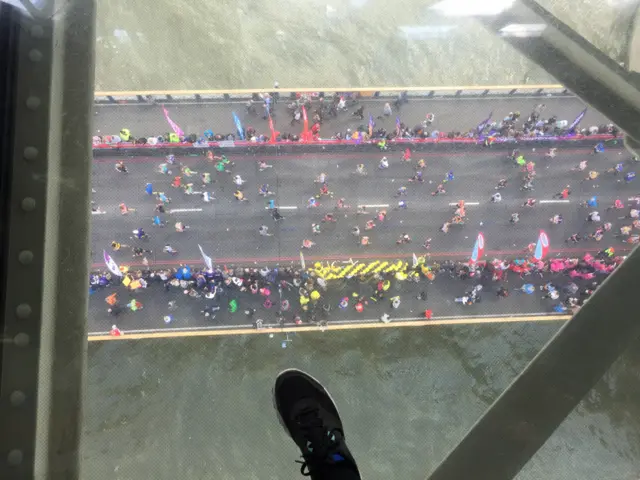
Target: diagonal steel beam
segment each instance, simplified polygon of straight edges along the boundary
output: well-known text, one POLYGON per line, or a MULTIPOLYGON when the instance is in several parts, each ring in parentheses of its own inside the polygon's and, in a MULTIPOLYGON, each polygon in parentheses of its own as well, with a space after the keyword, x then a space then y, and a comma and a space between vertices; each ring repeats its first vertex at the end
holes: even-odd
POLYGON ((531 0, 521 0, 499 15, 482 19, 482 23, 552 75, 587 103, 608 117, 636 141, 640 141, 640 88, 638 76, 626 70, 535 2, 531 0), (504 33, 503 28, 509 25, 539 25, 544 27, 540 32, 504 33))
POLYGON ((558 332, 484 414, 461 441, 430 476, 428 480, 505 480, 513 478, 552 434, 629 345, 640 337, 640 323, 636 312, 640 309, 640 298, 637 293, 640 268, 640 250, 636 248, 611 276, 603 283, 580 311, 568 322, 558 332))

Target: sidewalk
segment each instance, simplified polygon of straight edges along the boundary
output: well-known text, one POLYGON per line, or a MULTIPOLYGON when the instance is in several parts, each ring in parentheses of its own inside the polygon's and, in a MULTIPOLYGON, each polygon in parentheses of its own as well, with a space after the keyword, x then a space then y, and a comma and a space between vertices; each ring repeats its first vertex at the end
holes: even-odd
MULTIPOLYGON (((429 99, 411 100, 398 111, 394 111, 390 117, 383 117, 382 112, 384 101, 367 99, 359 102, 364 106, 364 121, 351 115, 355 107, 350 108, 348 112, 341 112, 337 118, 329 118, 323 123, 320 137, 329 138, 337 132, 343 132, 348 128, 354 130, 360 125, 367 125, 370 113, 374 118, 376 128, 383 127, 389 131, 394 129, 397 116, 404 125, 412 127, 421 124, 428 112, 436 115, 431 128, 446 132, 453 131, 463 132, 476 127, 493 111, 493 120, 500 120, 510 112, 520 111, 524 117, 538 104, 546 103, 545 116, 557 115, 558 119, 572 122, 585 106, 577 97, 488 98, 481 99, 429 99)), ((262 118, 261 105, 257 106, 258 115, 247 114, 244 101, 236 102, 230 101, 225 103, 199 104, 177 104, 167 106, 170 117, 187 134, 194 133, 200 137, 206 129, 223 134, 236 132, 232 112, 236 112, 245 128, 252 127, 261 133, 269 134, 268 121, 262 118)), ((123 128, 129 128, 135 137, 165 134, 170 128, 163 114, 161 105, 120 104, 94 106, 94 134, 99 135, 114 135, 123 128)), ((273 110, 275 127, 277 131, 298 134, 302 131, 302 121, 291 126, 291 117, 286 108, 286 100, 280 100, 273 110)), ((582 126, 598 125, 609 122, 600 113, 590 109, 581 123, 582 126)), ((310 126, 313 113, 309 112, 310 126)))

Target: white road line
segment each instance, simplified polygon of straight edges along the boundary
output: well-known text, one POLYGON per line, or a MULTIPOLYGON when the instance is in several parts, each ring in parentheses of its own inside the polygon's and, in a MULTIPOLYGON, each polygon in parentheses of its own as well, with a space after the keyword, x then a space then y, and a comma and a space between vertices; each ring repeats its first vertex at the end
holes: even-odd
POLYGON ((358 205, 359 208, 363 208, 361 207, 368 208, 385 208, 389 207, 389 204, 367 204, 365 205, 358 205))
POLYGON ((204 210, 201 208, 186 208, 184 209, 172 209, 168 212, 171 213, 175 213, 194 212, 200 212, 204 210))
POLYGON ((551 204, 556 203, 570 203, 570 200, 540 200, 540 204, 547 203, 551 204))
MULTIPOLYGON (((478 205, 481 203, 479 202, 469 202, 465 201, 465 206, 472 205, 478 205)), ((448 204, 451 206, 457 206, 458 204, 458 202, 453 202, 448 204)))
POLYGON ((91 211, 92 215, 102 215, 107 213, 104 211, 91 211))

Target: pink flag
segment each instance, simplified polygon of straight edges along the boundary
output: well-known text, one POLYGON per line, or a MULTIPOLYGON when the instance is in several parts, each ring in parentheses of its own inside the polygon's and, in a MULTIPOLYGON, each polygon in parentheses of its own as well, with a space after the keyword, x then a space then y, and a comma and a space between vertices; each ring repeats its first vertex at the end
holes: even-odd
POLYGON ((538 241, 535 249, 533 257, 536 261, 540 261, 544 259, 548 252, 549 248, 549 239, 547 235, 544 231, 540 230, 538 241))
POLYGON ((165 106, 163 104, 162 108, 163 108, 164 115, 167 121, 175 133, 180 136, 184 136, 184 133, 182 129, 170 118, 167 110, 165 106))

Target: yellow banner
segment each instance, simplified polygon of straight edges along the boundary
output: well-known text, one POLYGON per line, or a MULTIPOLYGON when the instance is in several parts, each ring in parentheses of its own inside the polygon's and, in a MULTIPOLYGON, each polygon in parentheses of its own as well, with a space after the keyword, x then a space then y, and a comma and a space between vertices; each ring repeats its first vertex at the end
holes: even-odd
MULTIPOLYGON (((350 264, 338 264, 335 262, 316 262, 308 271, 326 280, 333 280, 345 278, 374 276, 374 274, 385 273, 406 273, 411 267, 411 263, 403 260, 398 260, 393 262, 380 260, 372 260, 372 261, 349 263, 350 264)), ((424 262, 424 256, 421 260, 424 262)))

